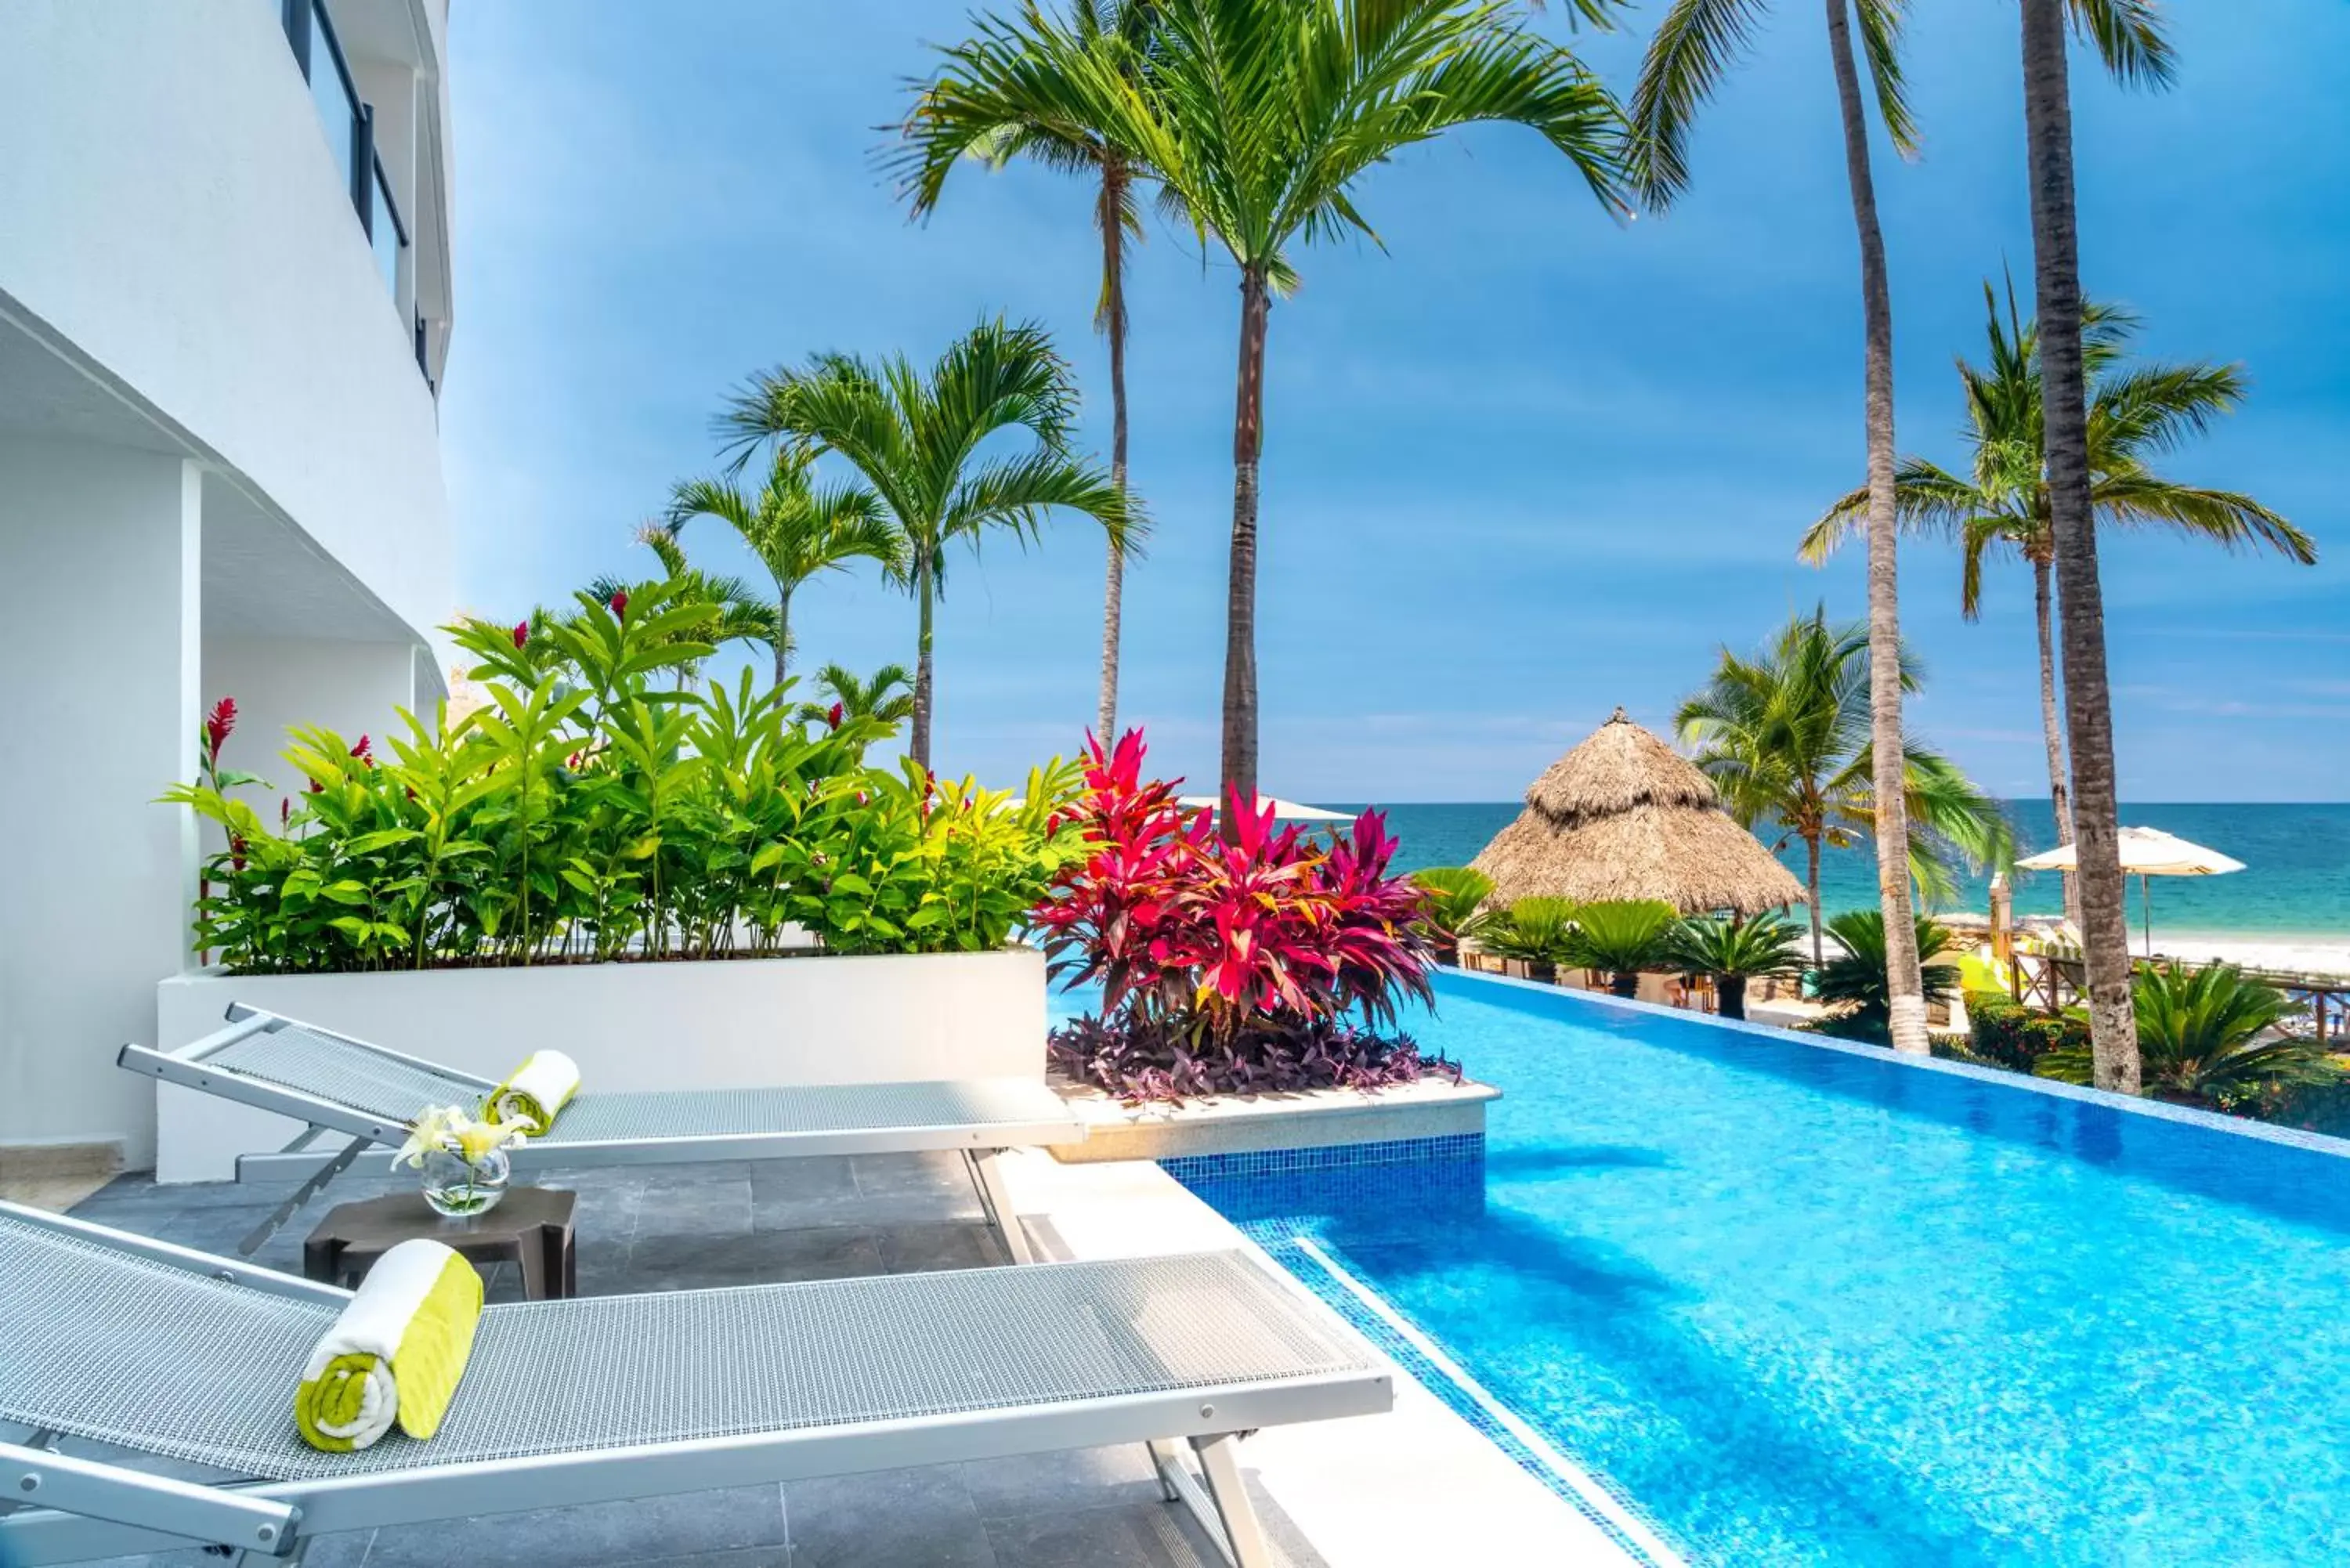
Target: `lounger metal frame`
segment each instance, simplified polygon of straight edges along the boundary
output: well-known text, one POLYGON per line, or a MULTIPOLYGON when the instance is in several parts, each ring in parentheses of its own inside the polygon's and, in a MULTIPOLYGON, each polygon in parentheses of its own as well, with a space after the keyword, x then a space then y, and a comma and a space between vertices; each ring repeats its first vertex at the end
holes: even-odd
MULTIPOLYGON (((370 1146, 384 1146, 371 1159, 386 1165, 410 1129, 349 1105, 246 1075, 224 1073, 206 1064, 218 1052, 258 1034, 293 1026, 372 1056, 435 1075, 487 1096, 496 1083, 305 1022, 241 1004, 231 1004, 225 1027, 174 1051, 126 1043, 117 1055, 125 1069, 299 1120, 306 1128, 280 1151, 238 1157, 238 1181, 300 1179, 303 1184, 244 1244, 246 1256, 340 1173, 370 1158, 370 1146), (354 1140, 339 1150, 319 1150, 312 1146, 331 1131, 354 1140)), ((557 1167, 643 1165, 863 1154, 954 1151, 962 1156, 987 1219, 1013 1262, 1029 1263, 1035 1257, 1014 1210, 998 1160, 1003 1150, 1080 1142, 1087 1129, 1072 1113, 1031 1122, 917 1126, 545 1143, 530 1140, 509 1150, 511 1168, 517 1176, 557 1167)))
MULTIPOLYGON (((224 1549, 241 1562, 297 1561, 318 1535, 549 1508, 1130 1443, 1149 1446, 1169 1502, 1183 1501, 1236 1568, 1274 1568, 1266 1538, 1243 1482, 1236 1449, 1240 1438, 1263 1427, 1385 1412, 1392 1407, 1392 1376, 1380 1356, 1333 1318, 1330 1335, 1362 1348, 1364 1368, 1347 1373, 899 1419, 292 1481, 201 1486, 57 1453, 41 1434, 0 1445, 0 1546, 20 1568, 32 1568, 203 1544, 224 1549), (1179 1456, 1183 1445, 1195 1454, 1202 1477, 1195 1480, 1179 1456)), ((6 1215, 243 1285, 329 1303, 347 1302, 352 1293, 1 1202, 6 1215)))

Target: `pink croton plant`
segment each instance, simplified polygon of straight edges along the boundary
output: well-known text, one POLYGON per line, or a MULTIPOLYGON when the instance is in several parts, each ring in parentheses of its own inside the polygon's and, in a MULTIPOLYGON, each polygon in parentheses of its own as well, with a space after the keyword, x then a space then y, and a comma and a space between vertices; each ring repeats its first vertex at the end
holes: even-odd
POLYGON ((1345 1082, 1416 1076, 1416 1053, 1387 1067, 1396 1045, 1362 1033, 1393 1030, 1399 1000, 1430 1001, 1424 893, 1407 879, 1387 875, 1397 846, 1380 813, 1367 809, 1346 830, 1326 836, 1276 823, 1272 808, 1243 810, 1235 800, 1232 839, 1218 836, 1213 812, 1180 805, 1174 781, 1145 779, 1143 735, 1129 730, 1108 753, 1092 738, 1084 790, 1072 811, 1087 852, 1062 873, 1034 918, 1060 975, 1073 984, 1099 983, 1105 991, 1101 1029, 1175 1059, 1169 1066, 1181 1088, 1185 1066, 1212 1056, 1226 1077, 1274 1076, 1345 1082))

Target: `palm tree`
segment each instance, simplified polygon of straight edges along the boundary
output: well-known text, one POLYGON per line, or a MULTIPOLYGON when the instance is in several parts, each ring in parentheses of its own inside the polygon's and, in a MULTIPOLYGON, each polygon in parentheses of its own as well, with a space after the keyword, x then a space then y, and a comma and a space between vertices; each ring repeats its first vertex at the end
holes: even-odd
MULTIPOLYGON (((1573 55, 1520 26, 1506 6, 1488 0, 1318 0, 1311 5, 1255 0, 1160 0, 1146 71, 1128 73, 1064 29, 1029 28, 1009 66, 1032 90, 1024 110, 1056 137, 1094 137, 1124 151, 1201 240, 1221 244, 1237 268, 1240 295, 1221 782, 1226 795, 1256 796, 1258 690, 1255 653, 1255 590, 1266 336, 1273 296, 1295 287, 1294 245, 1357 234, 1378 237, 1355 201, 1362 176, 1405 148, 1475 121, 1529 126, 1571 160, 1607 207, 1620 212, 1620 113, 1611 96, 1573 55)), ((1239 814, 1223 813, 1226 832, 1236 828, 1239 814)))
MULTIPOLYGON (((1819 881, 1823 851, 1876 838, 1882 858, 1887 814, 1878 809, 1872 729, 1871 641, 1866 626, 1830 624, 1822 609, 1793 620, 1752 659, 1724 650, 1707 686, 1683 701, 1675 717, 1680 736, 1697 748, 1697 764, 1714 780, 1731 815, 1750 830, 1771 822, 1805 846, 1814 963, 1825 958, 1819 881)), ((1997 805, 1948 761, 1912 737, 1904 740, 1905 779, 1903 823, 1908 838, 1903 874, 1936 896, 1954 886, 1957 862, 1995 862, 2007 853, 2005 824, 1997 805)), ((1918 689, 1918 667, 1905 657, 1896 673, 1907 691, 1918 689)))
POLYGON ((2069 21, 2093 38, 2107 67, 2124 80, 2168 81, 2172 59, 2152 0, 2022 0, 2022 47, 2030 196, 2043 389, 2043 437, 2060 620, 2085 974, 2090 1012, 2095 1083, 2100 1087, 2135 1094, 2140 1084, 2124 882, 2119 864, 2117 794, 2092 489, 2066 49, 2069 21))
POLYGON ((767 482, 754 499, 715 477, 682 482, 674 487, 669 509, 669 530, 674 535, 695 516, 712 516, 726 522, 766 568, 774 583, 773 618, 776 633, 772 643, 775 689, 785 683, 791 643, 789 618, 793 594, 812 577, 863 558, 879 562, 893 581, 901 576, 902 539, 877 494, 859 485, 816 486, 809 454, 785 447, 776 452, 767 482))
MULTIPOLYGON (((868 678, 862 678, 838 663, 827 663, 817 671, 816 685, 840 707, 842 720, 869 717, 892 727, 906 722, 912 714, 911 680, 904 667, 894 663, 882 666, 868 678)), ((824 705, 803 704, 797 714, 801 722, 829 718, 829 711, 824 705)))
MULTIPOLYGON (((721 646, 732 642, 749 642, 779 650, 784 634, 776 610, 743 578, 731 575, 714 575, 691 566, 672 530, 650 522, 639 528, 635 541, 651 550, 661 563, 664 579, 676 586, 678 603, 708 603, 718 611, 714 620, 659 640, 670 643, 691 641, 721 646)), ((585 591, 598 603, 609 606, 618 595, 640 593, 642 585, 634 579, 602 573, 591 580, 585 591)), ((681 688, 691 683, 700 674, 701 659, 680 666, 678 672, 681 688)), ((547 629, 556 618, 538 608, 530 619, 534 635, 547 629)), ((539 645, 549 659, 555 657, 555 644, 549 640, 539 645)), ((575 611, 564 619, 573 619, 584 611, 575 611)))
MULTIPOLYGON (((1889 940, 1892 1036, 1896 1049, 1921 1054, 1930 1049, 1904 855, 1902 728, 1898 623, 1892 311, 1882 232, 1877 210, 1866 119, 1851 34, 1856 16, 1879 118, 1893 146, 1904 158, 1915 154, 1917 137, 1902 79, 1898 47, 1906 0, 1825 0, 1826 33, 1841 119, 1846 171, 1860 254, 1865 335, 1868 628, 1872 675, 1870 703, 1876 795, 1884 805, 1877 858, 1879 902, 1889 940)), ((1648 204, 1661 209, 1688 188, 1687 144, 1694 111, 1709 99, 1767 10, 1767 0, 1673 0, 1646 56, 1633 99, 1634 155, 1638 185, 1648 204)))
MULTIPOLYGON (((1020 156, 1096 182, 1095 220, 1103 248, 1101 282, 1094 325, 1107 338, 1112 416, 1111 482, 1123 493, 1128 484, 1128 422, 1126 380, 1126 242, 1142 237, 1137 161, 1132 151, 1097 129, 1067 119, 1057 111, 1070 84, 1051 79, 1050 64, 1066 48, 1095 61, 1110 75, 1138 81, 1146 67, 1158 6, 1155 0, 1074 0, 1067 27, 1030 3, 1014 24, 982 16, 974 37, 943 52, 947 61, 920 94, 902 130, 901 191, 917 217, 935 210, 950 171, 967 156, 978 155, 997 168, 1020 156), (1065 34, 1045 47, 1035 47, 1041 34, 1065 34), (1040 64, 1047 75, 1039 82, 1026 67, 1040 64)), ((1100 680, 1096 734, 1115 736, 1126 547, 1112 537, 1107 554, 1100 680)))
MULTIPOLYGON (((1990 352, 1985 365, 1957 361, 1966 400, 1970 460, 1963 477, 1918 456, 1904 456, 1898 472, 1898 504, 1904 529, 1957 538, 1962 546, 1961 609, 1968 620, 1979 618, 1984 562, 1991 556, 2013 555, 2033 568, 2042 717, 2057 844, 2073 841, 2063 732, 2058 709, 2049 489, 2043 457, 2043 413, 2036 327, 2022 318, 2010 284, 2003 320, 1996 294, 1985 284, 1990 352)), ((2149 460, 2179 445, 2241 404, 2247 391, 2241 368, 2202 362, 2121 368, 2122 355, 2138 323, 2121 310, 2090 304, 2084 312, 2084 361, 2089 379, 2089 459, 2093 512, 2100 525, 2161 528, 2230 548, 2263 544, 2306 566, 2317 558, 2313 541, 2282 516, 2245 494, 2168 480, 2150 471, 2149 460)), ((1866 491, 1857 489, 1838 500, 1804 535, 1800 554, 1816 565, 1850 536, 1866 513, 1866 491)))
POLYGON ((858 470, 878 496, 904 545, 906 582, 918 605, 918 639, 910 754, 922 767, 930 767, 934 706, 933 625, 950 544, 961 539, 976 551, 983 535, 995 528, 1031 537, 1055 507, 1090 515, 1123 545, 1142 532, 1140 512, 1097 465, 1072 456, 1066 446, 1078 396, 1073 377, 1040 327, 985 320, 949 347, 925 373, 900 353, 878 362, 839 353, 817 354, 803 369, 763 373, 735 398, 720 428, 739 449, 773 439, 799 452, 836 452, 858 470), (1028 451, 982 458, 976 451, 990 436, 1016 430, 1033 438, 1028 451))

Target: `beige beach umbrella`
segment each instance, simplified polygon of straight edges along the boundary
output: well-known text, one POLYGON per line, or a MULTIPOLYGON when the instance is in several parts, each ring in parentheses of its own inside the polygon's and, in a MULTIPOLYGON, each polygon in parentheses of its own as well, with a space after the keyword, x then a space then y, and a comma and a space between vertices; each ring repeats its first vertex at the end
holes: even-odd
MULTIPOLYGON (((2150 827, 2123 826, 2117 832, 2123 874, 2140 877, 2142 915, 2147 956, 2152 957, 2149 878, 2158 876, 2200 876, 2228 874, 2244 869, 2244 864, 2217 851, 2150 827)), ((2075 846, 2066 845, 2016 862, 2022 869, 2073 871, 2076 869, 2075 846)))
MULTIPOLYGON (((1309 822, 1350 822, 1355 818, 1349 814, 1330 811, 1274 796, 1258 795, 1257 802, 1260 812, 1266 806, 1271 806, 1277 820, 1309 822)), ((1178 804, 1188 809, 1218 809, 1220 803, 1216 797, 1209 795, 1185 795, 1178 797, 1178 804)))
POLYGON ((1496 884, 1489 902, 1503 909, 1524 897, 1553 897, 1575 901, 1658 900, 1688 914, 1726 909, 1742 917, 1805 901, 1803 885, 1766 847, 1721 810, 1714 786, 1700 770, 1617 708, 1609 721, 1542 774, 1525 793, 1525 810, 1482 849, 1471 864, 1496 884))

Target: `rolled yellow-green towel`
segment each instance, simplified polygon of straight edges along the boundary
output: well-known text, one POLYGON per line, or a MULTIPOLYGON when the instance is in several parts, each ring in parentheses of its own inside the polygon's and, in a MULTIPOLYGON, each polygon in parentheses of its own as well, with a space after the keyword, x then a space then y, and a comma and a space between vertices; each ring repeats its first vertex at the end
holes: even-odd
POLYGON ((470 1263, 441 1242, 419 1239, 399 1243, 380 1260, 338 1319, 314 1348, 295 1398, 295 1418, 302 1436, 315 1449, 338 1452, 365 1449, 395 1427, 419 1439, 432 1437, 442 1422, 467 1365, 483 1303, 483 1281, 470 1263))
POLYGON ((556 1116, 578 1088, 581 1074, 575 1062, 559 1050, 534 1051, 490 1096, 484 1106, 486 1118, 493 1122, 522 1122, 533 1137, 543 1136, 553 1127, 556 1116))

